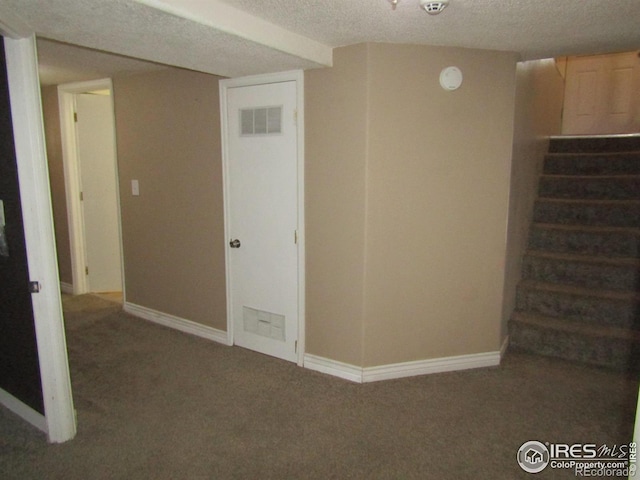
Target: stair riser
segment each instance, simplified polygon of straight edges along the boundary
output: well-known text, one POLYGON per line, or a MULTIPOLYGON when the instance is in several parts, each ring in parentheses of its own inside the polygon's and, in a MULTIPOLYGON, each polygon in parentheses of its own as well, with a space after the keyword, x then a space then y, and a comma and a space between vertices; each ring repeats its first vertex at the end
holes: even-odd
POLYGON ((544 166, 544 173, 550 175, 629 175, 640 174, 640 153, 631 153, 633 154, 599 155, 555 155, 551 154, 546 156, 544 166))
POLYGON ((624 291, 636 291, 640 285, 640 269, 636 266, 596 264, 582 262, 526 256, 523 263, 523 278, 543 282, 576 286, 585 288, 624 291))
POLYGON ((586 199, 608 199, 615 200, 636 199, 640 199, 640 176, 636 178, 619 178, 593 179, 561 177, 561 178, 544 176, 540 179, 539 192, 540 197, 559 198, 586 199))
POLYGON ((592 137, 588 138, 577 138, 551 139, 549 147, 549 152, 554 153, 594 152, 626 152, 640 150, 640 137, 636 136, 632 137, 612 137, 596 138, 592 137))
POLYGON ((513 321, 509 325, 509 350, 521 351, 615 369, 622 371, 637 371, 640 367, 640 353, 637 346, 628 341, 606 338, 595 338, 590 336, 553 330, 513 321))
POLYGON ((540 228, 533 226, 530 234, 528 247, 532 250, 560 253, 566 253, 615 257, 625 257, 640 258, 640 235, 624 232, 597 232, 571 231, 556 229, 540 228))
POLYGON ((584 296, 565 293, 523 288, 519 286, 516 299, 516 310, 549 317, 560 318, 595 325, 607 325, 620 328, 626 328, 640 330, 640 302, 628 300, 623 300, 584 296))
POLYGON ((635 204, 607 205, 595 204, 565 203, 539 200, 535 202, 533 220, 538 223, 555 223, 569 225, 604 226, 640 228, 640 207, 635 204))

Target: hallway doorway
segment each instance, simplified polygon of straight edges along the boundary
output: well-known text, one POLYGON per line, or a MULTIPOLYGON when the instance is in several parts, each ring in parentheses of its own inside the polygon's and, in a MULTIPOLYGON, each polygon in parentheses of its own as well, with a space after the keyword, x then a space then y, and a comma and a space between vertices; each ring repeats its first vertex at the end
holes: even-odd
POLYGON ((123 264, 121 240, 115 133, 111 79, 66 84, 58 87, 63 154, 74 294, 123 291, 123 264))

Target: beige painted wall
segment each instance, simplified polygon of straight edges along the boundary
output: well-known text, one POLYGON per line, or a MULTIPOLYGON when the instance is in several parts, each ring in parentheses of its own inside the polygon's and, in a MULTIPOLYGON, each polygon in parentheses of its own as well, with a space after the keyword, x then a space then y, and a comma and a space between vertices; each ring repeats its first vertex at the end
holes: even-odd
POLYGON ((219 114, 218 77, 179 69, 169 69, 158 72, 113 78, 124 254, 126 294, 128 302, 177 316, 226 331, 226 316, 222 179, 219 114), (131 179, 139 180, 140 196, 131 196, 131 179))
POLYGON ((66 194, 62 150, 57 86, 42 87, 41 94, 42 98, 46 145, 52 200, 55 231, 56 247, 60 280, 70 285, 73 283, 71 262, 69 232, 66 201, 66 194))
POLYGON ((545 154, 548 148, 548 136, 561 134, 562 109, 564 94, 564 80, 553 59, 518 63, 517 76, 515 122, 512 165, 507 258, 505 272, 505 288, 503 309, 502 336, 507 335, 507 323, 515 305, 516 286, 521 277, 521 269, 522 257, 526 247, 533 209, 533 204, 537 195, 538 182, 545 154))
POLYGON ((333 68, 306 72, 307 235, 307 324, 309 353, 366 367, 408 361, 499 350, 501 321, 515 87, 516 56, 505 53, 405 45, 369 44, 336 49, 333 68), (464 85, 456 92, 443 91, 437 82, 441 68, 456 64, 464 73, 464 85))
POLYGON ((358 45, 334 50, 334 68, 306 71, 305 76, 305 161, 306 281, 306 352, 355 365, 362 364, 365 212, 365 172, 367 141, 367 45, 358 45))
POLYGON ((377 44, 370 46, 369 147, 367 178, 367 226, 365 298, 365 367, 432 358, 496 351, 500 349, 500 323, 513 122, 516 58, 513 54, 462 49, 401 45, 377 44), (440 71, 450 65, 457 65, 465 76, 462 85, 457 91, 446 91, 439 86, 440 71))
MULTIPOLYGON (((539 167, 546 143, 542 135, 558 132, 562 85, 550 63, 538 62, 518 64, 517 96, 515 56, 504 53, 418 46, 369 44, 335 49, 333 68, 305 72, 306 148, 307 352, 362 367, 498 350, 513 300, 539 167), (437 83, 440 70, 447 65, 458 65, 464 73, 464 85, 456 92, 444 92, 437 83), (510 179, 511 187, 508 252, 505 240, 510 179), (512 146, 514 108, 516 112, 515 142, 512 146)), ((175 69, 114 79, 127 301, 226 330, 223 215, 217 77, 175 69), (132 197, 129 184, 133 178, 140 180, 141 196, 132 197)), ((60 148, 48 139, 52 181, 63 186, 60 148)), ((43 101, 54 121, 47 124, 48 135, 56 138, 57 94, 43 90, 43 101)), ((56 222, 66 225, 66 210, 56 213, 56 222)))

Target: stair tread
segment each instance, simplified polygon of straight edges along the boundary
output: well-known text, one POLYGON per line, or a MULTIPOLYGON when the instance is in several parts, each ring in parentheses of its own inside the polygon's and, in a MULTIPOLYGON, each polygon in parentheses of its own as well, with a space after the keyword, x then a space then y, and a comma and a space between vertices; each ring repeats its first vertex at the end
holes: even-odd
POLYGON ((586 156, 584 157, 624 156, 635 155, 640 154, 640 150, 626 150, 624 151, 601 151, 565 152, 550 152, 546 153, 546 157, 567 157, 586 156))
POLYGON ((558 260, 565 260, 585 263, 614 265, 623 266, 633 266, 640 267, 640 259, 628 257, 610 257, 590 255, 571 254, 563 253, 549 252, 533 250, 526 250, 525 256, 558 260))
POLYGON ((571 359, 585 363, 624 369, 640 369, 640 332, 637 328, 640 296, 637 286, 640 269, 640 135, 552 137, 539 179, 538 192, 529 233, 529 247, 523 258, 523 279, 518 283, 516 308, 509 322, 514 345, 542 355, 571 359))
POLYGON ((539 196, 536 201, 551 202, 569 204, 581 204, 604 205, 636 205, 640 206, 640 199, 598 199, 576 198, 547 197, 544 196, 539 196))
POLYGON ((577 321, 526 313, 517 311, 513 313, 511 320, 544 328, 562 331, 568 333, 603 338, 601 337, 640 342, 640 331, 611 326, 595 325, 584 323, 577 321))
POLYGON ((591 151, 587 150, 581 151, 549 151, 545 154, 548 156, 614 156, 622 156, 627 155, 640 154, 640 149, 636 148, 633 148, 625 150, 603 150, 591 151))
POLYGON ((560 179, 585 180, 618 180, 625 179, 634 180, 640 178, 640 173, 634 174, 627 173, 617 174, 562 174, 548 173, 544 173, 540 175, 541 178, 560 179))
POLYGON ((594 289, 570 285, 536 281, 534 280, 523 280, 519 283, 519 287, 530 289, 541 290, 552 292, 607 299, 627 301, 633 301, 640 302, 640 292, 630 291, 622 291, 594 289))
POLYGON ((536 228, 554 230, 559 230, 571 232, 603 233, 623 233, 640 236, 640 228, 611 226, 600 226, 577 224, 565 224, 553 223, 533 222, 532 227, 536 228))

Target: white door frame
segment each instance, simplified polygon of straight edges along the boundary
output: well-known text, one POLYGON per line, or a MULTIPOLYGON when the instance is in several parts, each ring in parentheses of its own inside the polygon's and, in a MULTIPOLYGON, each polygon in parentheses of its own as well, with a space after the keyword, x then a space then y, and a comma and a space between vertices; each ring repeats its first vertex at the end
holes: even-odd
MULTIPOLYGON (((78 152, 78 142, 74 118, 75 106, 75 95, 90 91, 107 89, 111 91, 111 103, 113 112, 113 93, 112 82, 110 78, 58 85, 58 94, 62 149, 69 234, 73 290, 74 295, 88 293, 89 288, 85 271, 86 259, 86 248, 84 221, 80 197, 81 187, 78 152)), ((121 225, 121 213, 120 204, 118 166, 116 161, 115 169, 116 173, 118 232, 121 253, 123 251, 121 225)), ((121 272, 124 272, 124 262, 122 253, 120 259, 121 272)), ((122 274, 123 294, 125 296, 124 276, 122 274)))
POLYGON ((305 234, 304 211, 304 74, 301 70, 220 80, 221 132, 223 177, 225 243, 226 285, 227 311, 227 342, 229 346, 234 344, 233 312, 231 298, 230 254, 227 242, 231 237, 230 226, 230 217, 229 148, 228 135, 229 131, 228 118, 227 92, 229 88, 259 85, 292 81, 296 82, 297 138, 298 227, 298 328, 297 365, 303 366, 305 347, 305 234))
POLYGON ((41 284, 41 291, 32 295, 32 300, 45 412, 44 417, 4 391, 0 389, 0 402, 37 427, 47 432, 49 441, 59 443, 72 439, 76 433, 76 421, 71 388, 54 237, 53 220, 40 93, 35 35, 19 39, 4 38, 18 172, 30 279, 41 284))

